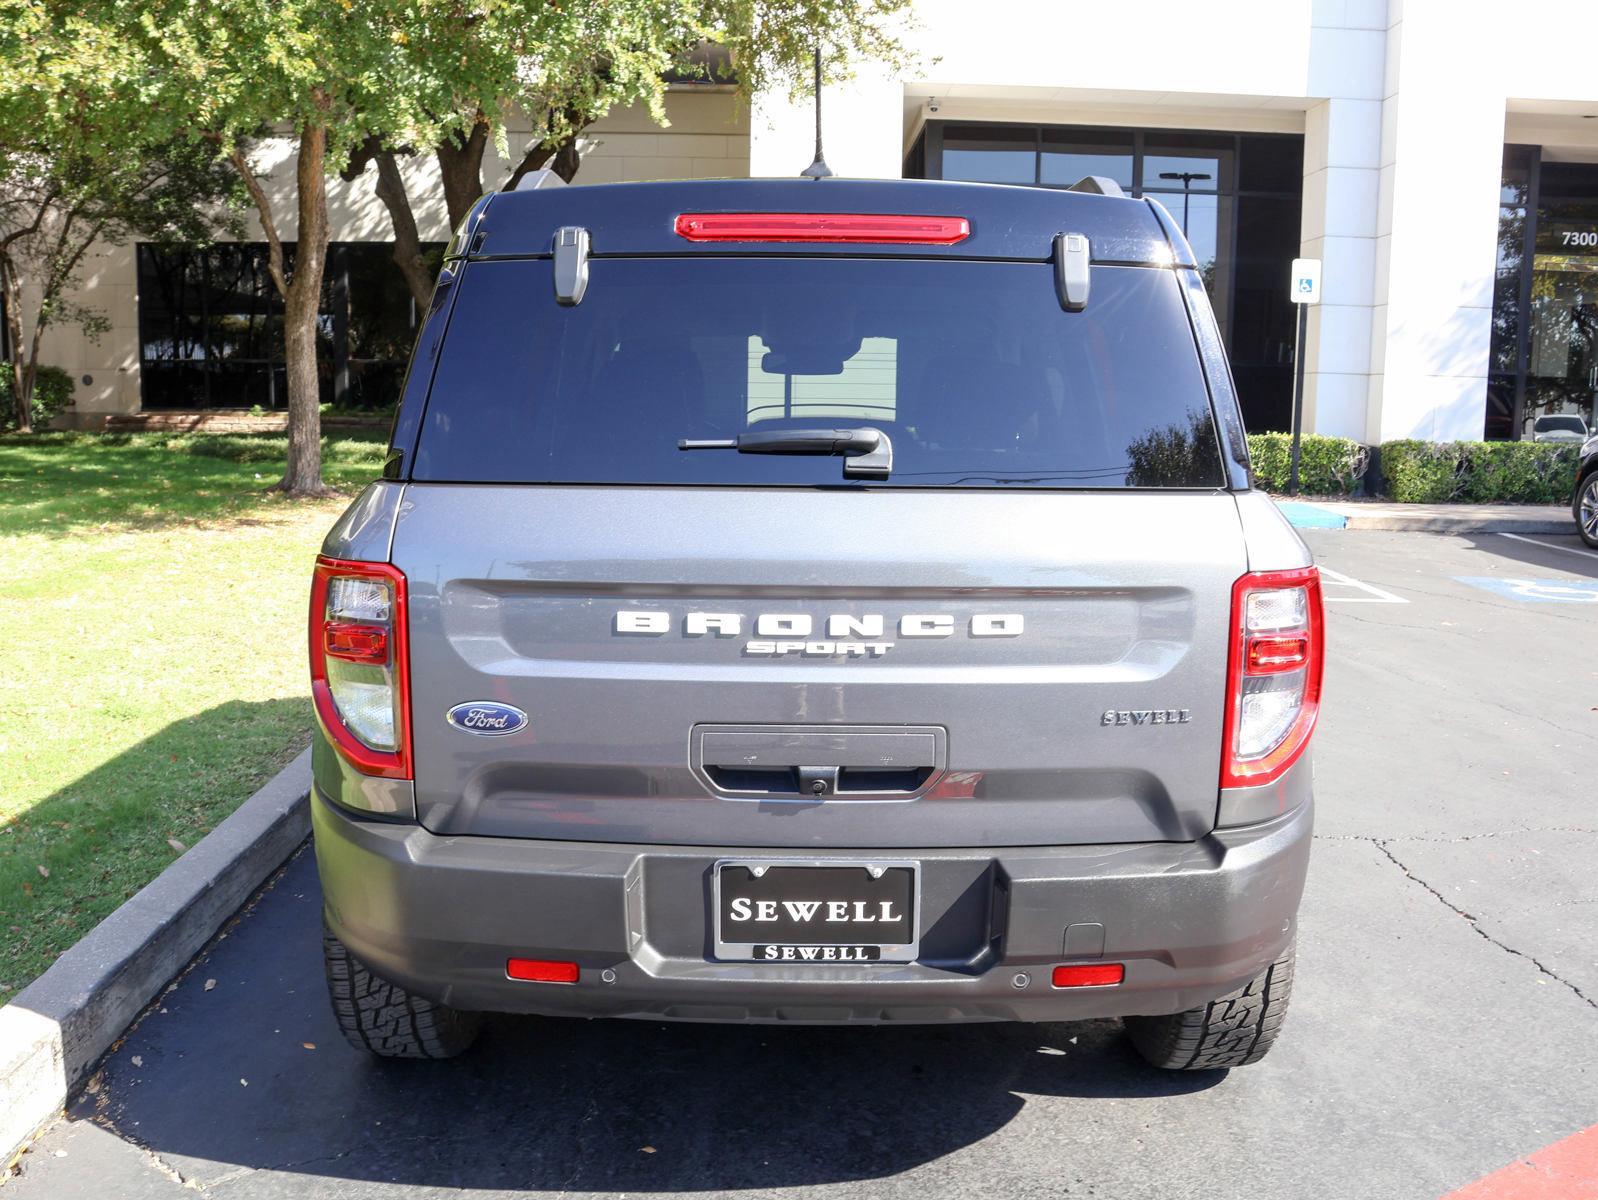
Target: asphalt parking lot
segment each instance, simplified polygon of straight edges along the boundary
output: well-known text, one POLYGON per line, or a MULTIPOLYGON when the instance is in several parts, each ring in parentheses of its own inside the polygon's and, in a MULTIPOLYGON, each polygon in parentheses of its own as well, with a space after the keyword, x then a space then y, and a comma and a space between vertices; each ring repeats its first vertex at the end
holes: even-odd
POLYGON ((1572 537, 1308 531, 1327 576, 1330 658, 1317 761, 1317 844, 1302 914, 1297 989, 1284 1038, 1265 1063, 1229 1073, 1160 1074, 1142 1066, 1113 1024, 825 1029, 498 1020, 463 1061, 380 1064, 344 1046, 333 1024, 320 977, 317 882, 310 854, 303 851, 112 1053, 80 1102, 36 1143, 6 1191, 20 1197, 430 1197, 442 1195, 724 1193, 818 1197, 1028 1196, 1437 1198, 1598 1120, 1598 562, 1572 537))

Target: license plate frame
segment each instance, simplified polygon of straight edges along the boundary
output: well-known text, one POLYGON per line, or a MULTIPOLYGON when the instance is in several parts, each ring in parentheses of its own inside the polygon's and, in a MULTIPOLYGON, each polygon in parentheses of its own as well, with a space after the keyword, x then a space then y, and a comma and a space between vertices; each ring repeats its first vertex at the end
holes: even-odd
MULTIPOLYGON (((922 929, 922 889, 921 864, 916 860, 892 858, 872 859, 764 858, 726 858, 715 861, 712 872, 711 903, 712 939, 716 960, 740 962, 848 966, 913 962, 919 958, 922 929), (849 933, 839 939, 786 941, 774 936, 759 936, 755 941, 724 938, 723 871, 730 868, 742 868, 759 878, 773 869, 840 868, 870 872, 908 871, 911 897, 909 902, 910 940, 905 942, 878 942, 849 933), (757 956, 756 950, 774 946, 849 948, 874 947, 878 956, 874 958, 848 957, 793 959, 757 956)), ((850 921, 851 930, 862 927, 850 921)))

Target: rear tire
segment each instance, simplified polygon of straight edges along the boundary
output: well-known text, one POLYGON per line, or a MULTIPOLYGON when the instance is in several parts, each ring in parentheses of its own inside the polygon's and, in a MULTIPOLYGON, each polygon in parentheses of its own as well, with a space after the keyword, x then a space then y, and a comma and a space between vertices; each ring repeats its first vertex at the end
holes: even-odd
POLYGON ((1284 954, 1246 985, 1206 1005, 1173 1015, 1126 1017, 1124 1023, 1133 1045, 1152 1066, 1172 1070, 1215 1070, 1247 1065, 1263 1059, 1275 1040, 1285 1019, 1294 971, 1295 950, 1291 945, 1284 954))
POLYGON ((380 1057, 406 1059, 438 1059, 458 1056, 473 1044, 481 1027, 481 1014, 459 1010, 414 995, 370 972, 324 924, 323 943, 326 977, 334 1014, 342 1032, 352 1046, 380 1057))
POLYGON ((1581 538, 1588 547, 1598 549, 1598 470, 1592 470, 1578 485, 1573 503, 1573 512, 1581 538))

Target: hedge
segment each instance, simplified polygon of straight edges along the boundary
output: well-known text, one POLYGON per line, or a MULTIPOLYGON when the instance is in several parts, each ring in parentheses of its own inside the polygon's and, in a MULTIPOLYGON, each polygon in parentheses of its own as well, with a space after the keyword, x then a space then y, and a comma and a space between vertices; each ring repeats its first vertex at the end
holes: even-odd
MULTIPOLYGON (((1369 464, 1369 450, 1351 439, 1306 433, 1301 437, 1300 492, 1309 495, 1342 496, 1354 493, 1369 464)), ((1285 493, 1288 487, 1290 472, 1291 437, 1285 433, 1255 433, 1248 436, 1251 461, 1257 485, 1271 492, 1285 493)))
MULTIPOLYGON (((36 431, 46 428, 51 418, 62 408, 70 403, 75 390, 74 381, 64 369, 51 366, 40 366, 36 374, 31 405, 32 413, 32 428, 36 431)), ((11 364, 0 361, 0 432, 10 432, 16 428, 14 391, 12 385, 11 364)))
POLYGON ((1493 502, 1563 504, 1571 500, 1578 453, 1577 446, 1519 441, 1434 443, 1402 439, 1381 444, 1381 464, 1389 498, 1406 503, 1493 502))

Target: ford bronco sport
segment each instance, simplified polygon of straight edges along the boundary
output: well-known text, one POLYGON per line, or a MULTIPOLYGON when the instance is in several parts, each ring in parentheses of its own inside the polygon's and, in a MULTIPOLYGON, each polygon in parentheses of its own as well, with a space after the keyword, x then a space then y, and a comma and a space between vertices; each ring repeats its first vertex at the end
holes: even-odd
POLYGON ((327 978, 343 1033, 379 1056, 442 1057, 465 1049, 484 1011, 739 1022, 1051 1021, 1120 1016, 1141 1054, 1161 1068, 1217 1068, 1257 1061, 1278 1033, 1287 1006, 1312 813, 1309 747, 1324 657, 1320 586, 1307 550, 1251 480, 1240 412, 1198 264, 1161 206, 1090 179, 1071 191, 913 181, 731 181, 560 187, 532 185, 482 199, 452 241, 414 352, 384 471, 330 531, 313 576, 310 639, 315 713, 314 843, 325 896, 327 978))

